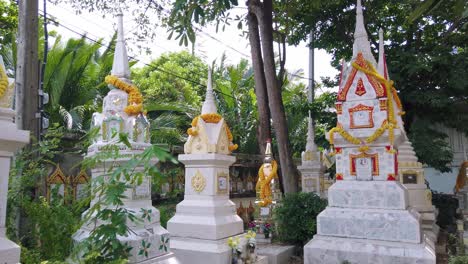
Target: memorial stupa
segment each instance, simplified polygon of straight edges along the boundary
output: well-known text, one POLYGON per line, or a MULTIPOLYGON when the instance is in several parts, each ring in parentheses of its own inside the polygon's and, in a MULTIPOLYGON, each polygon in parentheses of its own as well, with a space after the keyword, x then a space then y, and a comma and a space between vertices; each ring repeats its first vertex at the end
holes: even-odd
POLYGON ((346 262, 355 264, 406 263, 436 263, 435 250, 422 231, 420 214, 409 206, 407 189, 398 181, 398 169, 397 150, 406 138, 400 114, 403 114, 397 92, 390 80, 383 75, 371 51, 369 41, 365 30, 361 0, 357 0, 356 9, 356 25, 354 36, 353 55, 349 64, 344 64, 336 103, 337 119, 337 126, 329 131, 327 137, 336 156, 336 182, 328 189, 328 206, 317 218, 317 235, 304 246, 304 264, 331 264, 346 262))
MULTIPOLYGON (((99 163, 92 170, 92 178, 94 179, 108 172, 111 165, 115 167, 124 164, 136 154, 140 154, 147 148, 151 146, 150 139, 150 124, 143 111, 142 97, 137 87, 131 82, 129 64, 123 31, 123 14, 117 14, 118 22, 117 38, 111 75, 107 76, 105 80, 111 91, 104 97, 102 113, 94 113, 92 119, 92 126, 99 131, 93 143, 88 149, 87 155, 91 157, 97 155, 110 145, 116 145, 119 149, 119 158, 99 163), (130 146, 119 142, 119 133, 127 133, 130 146)), ((179 263, 170 249, 170 239, 169 232, 160 225, 160 212, 152 206, 151 195, 151 183, 150 176, 144 175, 141 184, 133 186, 125 191, 123 201, 123 207, 132 212, 137 220, 127 219, 127 226, 131 231, 125 236, 118 236, 118 241, 131 247, 128 263, 158 263, 162 264, 179 263)), ((84 224, 73 236, 74 242, 80 242, 89 236, 95 226, 94 222, 84 224)), ((144 171, 143 164, 134 168, 134 174, 144 171)), ((100 198, 96 196, 91 202, 91 206, 100 198)), ((157 160, 153 160, 156 166, 157 160)))
POLYGON ((231 257, 231 250, 227 243, 229 238, 241 235, 244 231, 242 219, 236 213, 235 205, 229 198, 229 166, 235 162, 236 158, 230 153, 238 147, 232 143, 232 134, 224 118, 218 114, 214 99, 211 77, 211 71, 209 69, 206 96, 202 107, 201 114, 193 119, 192 126, 188 130, 189 137, 184 146, 184 154, 178 155, 178 160, 185 165, 185 187, 184 200, 177 205, 175 215, 168 222, 168 229, 171 234, 171 248, 182 263, 200 264, 211 263, 230 263, 231 257))

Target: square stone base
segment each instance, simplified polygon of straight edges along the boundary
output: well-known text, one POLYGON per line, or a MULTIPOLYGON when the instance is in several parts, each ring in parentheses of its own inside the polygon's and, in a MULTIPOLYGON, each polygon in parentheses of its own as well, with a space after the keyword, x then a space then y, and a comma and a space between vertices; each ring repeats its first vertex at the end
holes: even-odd
POLYGON ((304 264, 335 264, 347 261, 353 264, 436 264, 436 256, 434 250, 422 243, 418 244, 399 242, 391 242, 372 240, 343 238, 341 237, 332 237, 316 235, 312 240, 308 242, 304 248, 304 264))
POLYGON ((257 244, 257 254, 267 256, 268 258, 268 264, 278 264, 289 263, 289 261, 292 255, 294 255, 294 246, 290 245, 267 244, 257 244))
MULTIPOLYGON (((177 258, 181 263, 186 264, 206 264, 210 263, 217 264, 231 263, 231 250, 229 247, 227 242, 228 238, 221 239, 217 240, 209 240, 192 238, 182 237, 171 237, 171 251, 175 254, 177 258)), ((244 235, 239 235, 240 238, 244 235)))
POLYGON ((5 264, 15 264, 20 263, 20 248, 18 245, 4 237, 0 237, 0 263, 5 264))

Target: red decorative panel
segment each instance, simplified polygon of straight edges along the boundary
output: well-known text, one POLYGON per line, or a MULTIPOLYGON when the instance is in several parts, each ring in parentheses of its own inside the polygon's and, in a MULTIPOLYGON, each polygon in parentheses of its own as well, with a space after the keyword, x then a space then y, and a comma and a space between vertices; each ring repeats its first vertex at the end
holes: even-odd
POLYGON ((335 105, 337 113, 338 114, 342 114, 342 103, 336 103, 335 105))
POLYGON ((386 110, 387 110, 387 98, 382 98, 384 99, 380 99, 379 102, 380 109, 381 111, 386 110))
MULTIPOLYGON (((337 98, 338 101, 346 101, 346 97, 349 90, 352 84, 358 70, 357 69, 353 67, 349 75, 343 88, 339 92, 337 98)), ((373 76, 369 74, 365 74, 369 82, 375 91, 377 98, 386 97, 386 90, 382 84, 373 76)), ((361 67, 367 70, 371 71, 373 69, 368 65, 369 63, 364 58, 361 52, 359 52, 355 61, 355 63, 361 67)))
POLYGON ((356 176, 356 159, 361 158, 370 158, 372 163, 372 175, 374 176, 378 176, 379 174, 379 164, 378 155, 377 153, 373 154, 361 153, 356 155, 350 154, 350 169, 351 175, 356 176))
POLYGON ((366 92, 366 90, 363 83, 362 78, 359 78, 355 92, 356 95, 361 96, 365 94, 366 92))
POLYGON ((350 124, 350 129, 367 128, 373 128, 374 126, 373 113, 373 107, 360 104, 350 109, 349 108, 350 124))

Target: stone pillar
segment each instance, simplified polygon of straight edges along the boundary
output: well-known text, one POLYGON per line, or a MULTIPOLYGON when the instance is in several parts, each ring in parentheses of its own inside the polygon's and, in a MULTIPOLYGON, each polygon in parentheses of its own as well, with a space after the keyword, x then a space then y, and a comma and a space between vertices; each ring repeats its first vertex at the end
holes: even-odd
POLYGON ((228 238, 243 233, 243 222, 235 212, 235 204, 229 200, 229 166, 235 162, 235 157, 222 154, 210 153, 208 154, 191 154, 179 155, 178 160, 185 164, 185 193, 184 200, 177 205, 176 214, 168 223, 168 229, 171 234, 172 240, 171 246, 177 257, 183 263, 229 263, 230 255, 230 249, 227 243, 228 238))
POLYGON ((427 187, 425 183, 424 170, 421 163, 419 163, 411 143, 407 139, 403 144, 398 147, 398 167, 399 179, 400 181, 408 191, 408 196, 409 206, 416 209, 421 214, 422 220, 422 226, 425 234, 436 244, 439 231, 439 228, 436 224, 436 216, 437 209, 432 204, 432 193, 427 187))
MULTIPOLYGON (((20 247, 8 239, 6 237, 6 217, 8 185, 10 167, 12 158, 15 152, 20 148, 29 142, 29 131, 18 130, 16 125, 13 121, 15 113, 12 109, 4 108, 0 108, 0 126, 1 130, 0 137, 0 263, 19 263, 20 259, 20 247)), ((0 67, 4 67, 1 64, 0 67)))

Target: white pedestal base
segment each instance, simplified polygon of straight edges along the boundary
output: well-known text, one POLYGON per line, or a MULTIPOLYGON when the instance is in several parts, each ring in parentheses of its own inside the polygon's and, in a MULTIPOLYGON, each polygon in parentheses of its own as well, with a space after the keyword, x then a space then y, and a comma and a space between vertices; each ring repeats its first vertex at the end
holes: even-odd
POLYGON ((434 250, 430 248, 423 243, 418 244, 410 243, 381 241, 373 240, 355 239, 336 237, 327 237, 315 235, 313 239, 307 243, 304 249, 304 264, 335 264, 347 261, 353 264, 436 264, 436 258, 434 250))
POLYGON ((184 264, 207 264, 209 263, 218 264, 230 263, 231 255, 231 250, 228 245, 227 239, 213 240, 208 240, 191 238, 181 237, 172 237, 171 245, 171 249, 175 254, 180 261, 184 264))
POLYGON ((4 237, 0 237, 0 263, 5 264, 13 264, 20 263, 20 248, 18 245, 4 237))
POLYGON ((294 255, 294 246, 290 245, 265 244, 257 244, 257 254, 262 255, 268 257, 268 264, 278 264, 289 263, 290 258, 294 255))

